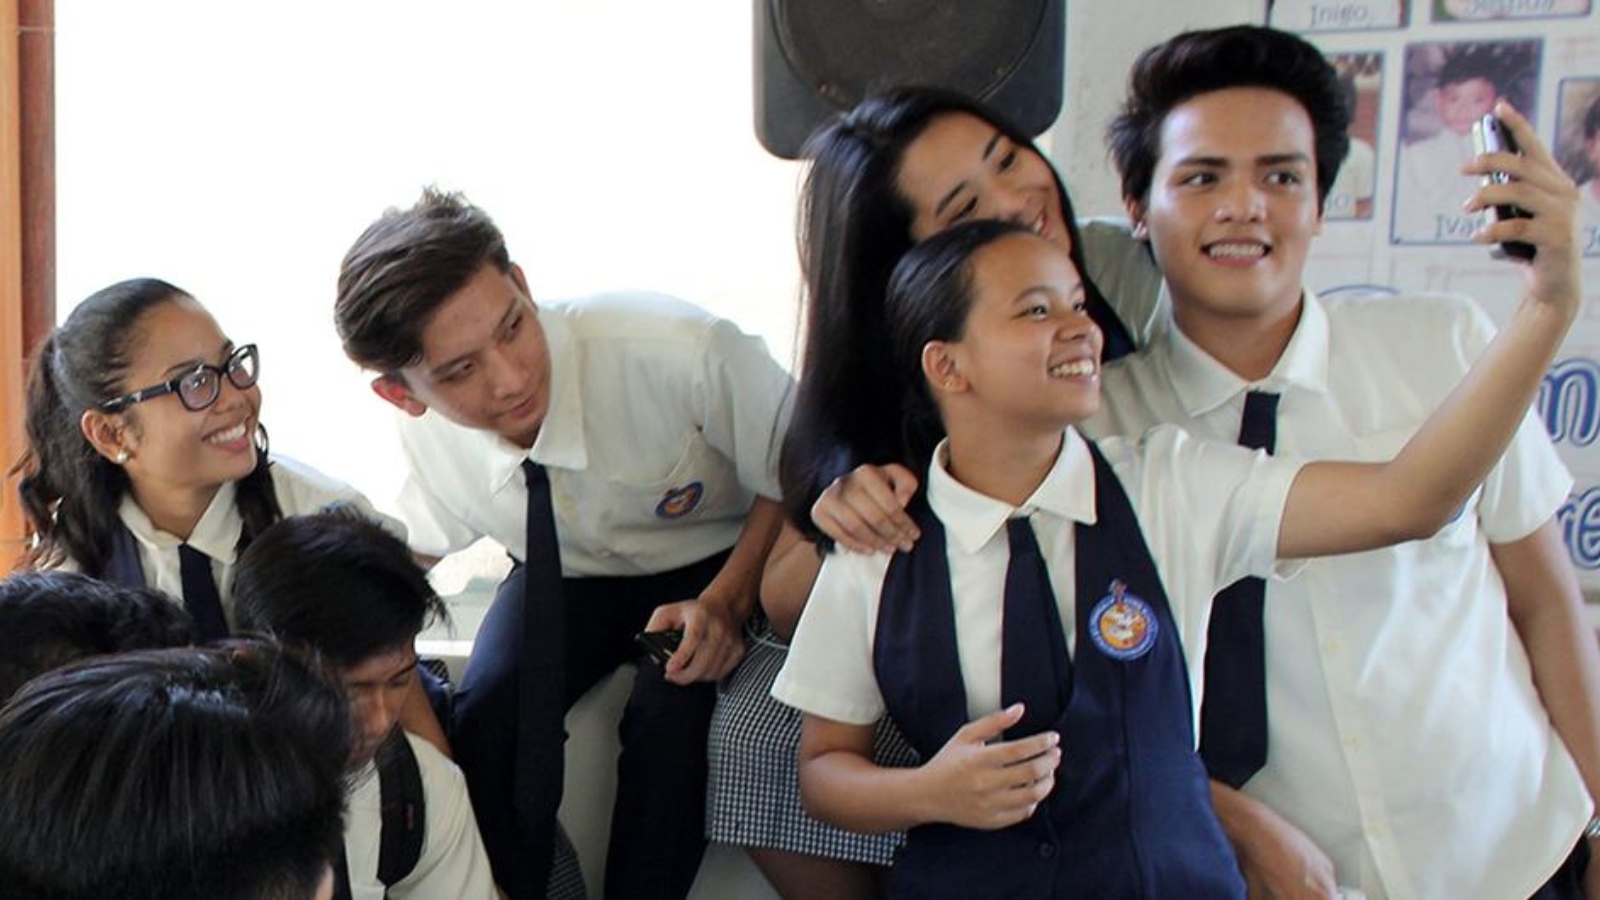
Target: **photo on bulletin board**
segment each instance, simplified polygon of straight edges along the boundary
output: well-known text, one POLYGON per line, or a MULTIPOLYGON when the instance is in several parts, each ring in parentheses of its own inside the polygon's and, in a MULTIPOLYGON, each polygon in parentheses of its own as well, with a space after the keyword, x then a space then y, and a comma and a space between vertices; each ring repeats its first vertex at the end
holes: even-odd
POLYGON ((1393 29, 1404 27, 1408 24, 1408 3, 1404 0, 1267 0, 1267 23, 1276 28, 1304 33, 1393 29))
POLYGON ((1477 22, 1500 19, 1536 19, 1587 15, 1591 8, 1593 0, 1433 0, 1432 20, 1436 23, 1477 22))
POLYGON ((1461 167, 1474 156, 1471 134, 1472 123, 1491 110, 1498 99, 1505 98, 1534 123, 1542 40, 1520 40, 1412 43, 1406 46, 1404 68, 1392 236, 1393 244, 1468 244, 1481 221, 1480 214, 1465 214, 1460 206, 1479 185, 1475 177, 1460 174, 1461 167))
POLYGON ((1376 153, 1385 57, 1380 51, 1331 53, 1328 58, 1337 71, 1346 102, 1352 113, 1348 134, 1350 139, 1349 150, 1324 203, 1324 220, 1368 220, 1372 218, 1377 179, 1376 153))
POLYGON ((1559 84, 1557 122, 1553 145, 1558 161, 1579 186, 1579 217, 1580 237, 1585 256, 1600 256, 1600 77, 1566 78, 1559 84))

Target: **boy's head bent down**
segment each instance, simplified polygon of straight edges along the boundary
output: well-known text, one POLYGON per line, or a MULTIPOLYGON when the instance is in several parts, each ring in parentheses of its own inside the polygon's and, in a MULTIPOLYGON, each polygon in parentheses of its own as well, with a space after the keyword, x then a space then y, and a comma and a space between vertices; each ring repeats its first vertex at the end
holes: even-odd
POLYGON ((350 762, 358 766, 367 763, 396 726, 401 708, 416 679, 415 637, 431 620, 446 618, 445 608, 403 542, 372 521, 348 511, 334 510, 307 516, 288 517, 265 531, 239 559, 233 584, 235 606, 241 629, 268 634, 286 643, 317 652, 346 689, 354 728, 350 762))

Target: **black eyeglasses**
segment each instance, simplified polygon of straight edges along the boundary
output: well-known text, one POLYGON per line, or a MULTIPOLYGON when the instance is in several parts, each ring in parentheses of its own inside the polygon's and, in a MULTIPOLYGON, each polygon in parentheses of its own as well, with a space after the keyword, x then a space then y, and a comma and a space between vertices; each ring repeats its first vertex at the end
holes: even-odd
POLYGON ((239 390, 248 389, 256 383, 259 373, 259 358, 256 344, 247 344, 236 349, 220 367, 202 363, 186 373, 166 382, 144 388, 101 402, 98 407, 103 412, 117 412, 131 405, 171 393, 176 395, 185 408, 192 411, 201 411, 213 405, 220 396, 223 376, 239 390))

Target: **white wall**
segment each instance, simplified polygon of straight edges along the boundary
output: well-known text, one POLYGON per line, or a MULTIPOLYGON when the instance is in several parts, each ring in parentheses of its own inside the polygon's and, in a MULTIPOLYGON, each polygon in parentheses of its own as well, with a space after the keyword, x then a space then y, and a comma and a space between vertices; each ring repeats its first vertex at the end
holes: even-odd
POLYGON ((610 287, 639 286, 680 294, 764 336, 780 359, 789 360, 797 277, 792 224, 798 165, 768 157, 752 135, 750 8, 747 2, 658 3, 641 0, 405 2, 401 0, 287 0, 249 4, 186 0, 74 0, 57 4, 60 313, 94 290, 125 277, 155 274, 192 292, 211 308, 232 338, 262 345, 265 412, 275 448, 352 482, 384 505, 401 479, 387 410, 341 353, 330 320, 339 259, 363 227, 388 206, 409 204, 427 182, 462 190, 496 216, 538 297, 558 298, 610 287))
POLYGON ((1208 0, 1202 3, 1167 0, 1134 0, 1128 3, 1109 0, 1068 0, 1067 75, 1063 114, 1048 134, 1056 165, 1067 182, 1079 216, 1124 216, 1116 174, 1104 148, 1104 129, 1123 99, 1128 69, 1141 51, 1185 30, 1264 21, 1266 0, 1208 0))

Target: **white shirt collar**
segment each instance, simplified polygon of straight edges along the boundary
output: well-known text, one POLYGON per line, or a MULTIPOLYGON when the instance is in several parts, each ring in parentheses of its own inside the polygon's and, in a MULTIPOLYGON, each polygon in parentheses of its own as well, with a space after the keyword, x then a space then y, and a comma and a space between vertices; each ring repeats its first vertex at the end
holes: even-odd
POLYGON ((1087 445, 1074 428, 1065 429, 1062 447, 1053 466, 1030 497, 1019 508, 980 493, 957 481, 947 470, 948 439, 941 441, 936 449, 928 477, 928 499, 933 512, 938 516, 951 540, 963 553, 974 554, 991 540, 1009 518, 1041 511, 1071 521, 1092 524, 1096 521, 1094 469, 1087 445))
POLYGON ((195 526, 187 541, 158 528, 128 492, 124 493, 119 506, 119 517, 138 542, 156 551, 174 550, 184 542, 217 562, 230 566, 235 560, 236 547, 242 526, 235 504, 237 489, 236 482, 227 482, 220 486, 195 526))
POLYGON ((1158 337, 1151 352, 1166 352, 1171 371, 1171 386, 1189 417, 1199 417, 1225 404, 1250 388, 1263 388, 1280 392, 1291 387, 1322 393, 1328 391, 1328 325, 1327 314, 1311 290, 1305 288, 1299 321, 1280 359, 1266 378, 1254 383, 1244 381, 1173 326, 1158 337))

